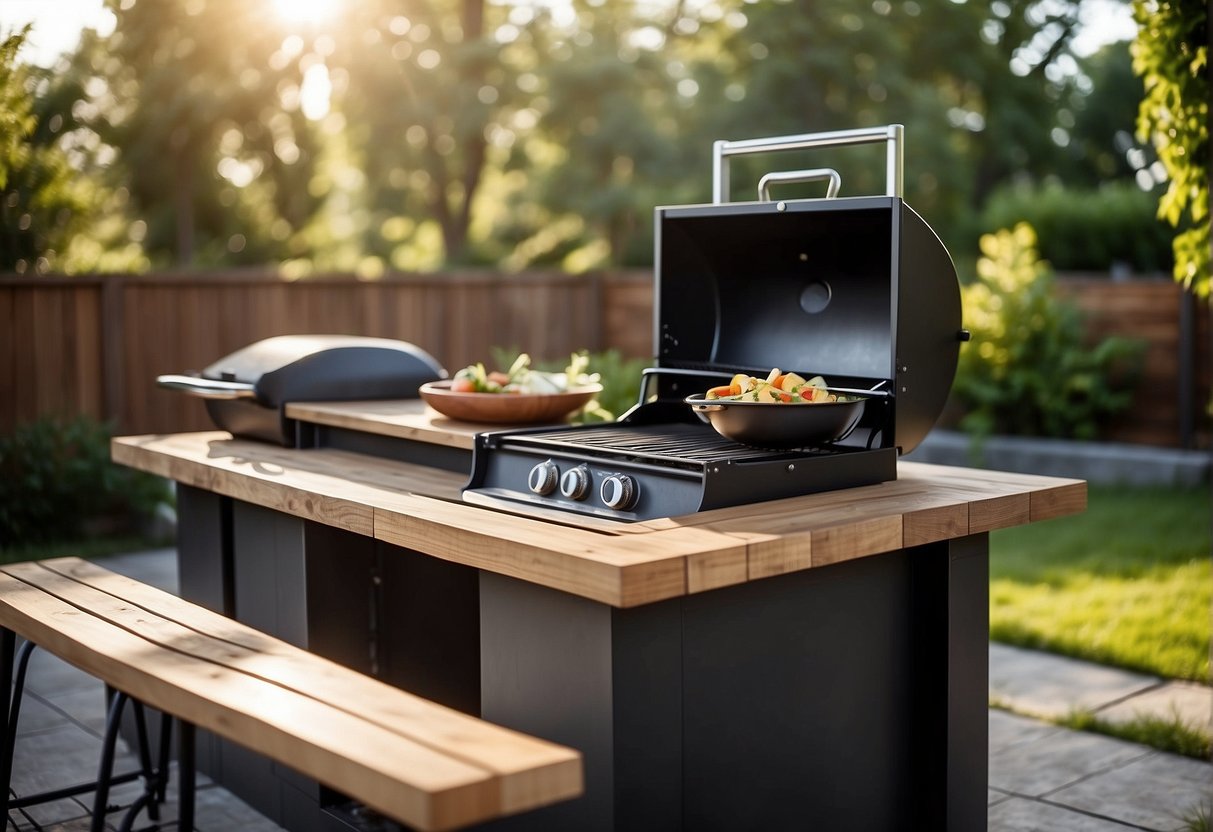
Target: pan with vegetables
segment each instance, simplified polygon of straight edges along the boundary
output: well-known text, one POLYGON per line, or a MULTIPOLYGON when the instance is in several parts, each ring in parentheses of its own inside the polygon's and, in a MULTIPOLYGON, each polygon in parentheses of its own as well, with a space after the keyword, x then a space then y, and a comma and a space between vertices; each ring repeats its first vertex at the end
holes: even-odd
POLYGON ((722 436, 753 447, 784 449, 812 447, 844 439, 855 427, 861 418, 867 398, 881 394, 877 391, 831 389, 820 375, 807 380, 796 373, 784 373, 774 368, 765 380, 738 373, 730 384, 710 389, 705 394, 688 396, 685 401, 699 417, 710 424, 722 436))

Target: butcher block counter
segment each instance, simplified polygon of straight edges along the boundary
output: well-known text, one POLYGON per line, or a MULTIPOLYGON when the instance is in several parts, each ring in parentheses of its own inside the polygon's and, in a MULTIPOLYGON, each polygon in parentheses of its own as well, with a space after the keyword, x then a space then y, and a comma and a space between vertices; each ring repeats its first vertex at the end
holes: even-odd
MULTIPOLYGON (((275 635, 435 700, 582 750, 586 761, 586 796, 501 825, 523 829, 985 829, 988 602, 988 531, 1080 513, 1087 502, 1083 481, 899 462, 896 481, 637 523, 621 523, 532 510, 528 516, 461 499, 477 426, 447 421, 417 401, 287 405, 307 448, 284 448, 215 432, 115 438, 114 461, 177 481, 181 594, 275 635)), ((332 828, 324 809, 340 797, 215 742, 205 766, 271 818, 292 829, 332 828)))

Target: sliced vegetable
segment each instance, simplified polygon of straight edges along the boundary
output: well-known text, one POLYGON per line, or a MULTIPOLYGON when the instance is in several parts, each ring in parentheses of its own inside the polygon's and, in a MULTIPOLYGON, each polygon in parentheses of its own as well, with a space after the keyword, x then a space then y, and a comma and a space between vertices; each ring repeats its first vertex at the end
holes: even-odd
POLYGON ((764 380, 743 374, 738 374, 733 377, 730 384, 711 388, 705 395, 706 399, 798 404, 849 401, 849 397, 839 396, 830 392, 824 379, 820 375, 807 380, 793 372, 785 373, 774 367, 764 380))
POLYGON ((564 372, 547 372, 530 369, 530 355, 522 353, 514 361, 507 372, 486 372, 484 365, 479 363, 463 368, 456 373, 451 384, 452 392, 464 392, 512 394, 552 394, 561 393, 575 387, 591 384, 598 381, 597 374, 587 374, 588 358, 585 354, 574 354, 564 372))

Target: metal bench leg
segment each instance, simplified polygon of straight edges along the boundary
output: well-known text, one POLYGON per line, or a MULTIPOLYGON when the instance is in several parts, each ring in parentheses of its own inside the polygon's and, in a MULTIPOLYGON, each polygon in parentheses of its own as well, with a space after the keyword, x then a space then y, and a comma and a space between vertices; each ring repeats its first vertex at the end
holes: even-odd
POLYGON ((156 802, 162 804, 166 801, 169 776, 172 739, 173 718, 170 714, 162 712, 161 717, 159 757, 157 767, 158 775, 158 787, 156 795, 156 802))
POLYGON ((116 741, 123 708, 128 698, 127 694, 117 691, 113 698, 108 715, 99 770, 90 832, 103 832, 112 776, 116 741))
POLYGON ((15 643, 15 633, 5 630, 6 642, 0 649, 0 661, 3 667, 4 696, 0 713, 4 715, 5 729, 3 744, 0 748, 0 782, 3 786, 2 816, 7 821, 9 809, 19 806, 20 802, 11 800, 11 782, 12 766, 21 705, 28 666, 32 652, 36 645, 27 640, 16 653, 16 669, 15 682, 13 676, 13 659, 15 643))
POLYGON ((15 650, 15 635, 13 631, 0 627, 0 712, 3 716, 3 740, 0 744, 0 820, 3 824, 3 828, 7 829, 13 753, 15 742, 16 726, 8 718, 13 691, 13 666, 15 650))
POLYGON ((162 780, 166 778, 166 771, 153 769, 148 738, 144 705, 139 700, 131 698, 131 703, 135 718, 140 766, 139 772, 144 782, 144 791, 128 809, 117 832, 130 832, 135 819, 144 808, 148 810, 149 820, 159 821, 159 803, 157 799, 160 793, 162 780))
POLYGON ((178 718, 179 800, 179 810, 178 829, 184 832, 194 832, 195 795, 195 725, 178 718))

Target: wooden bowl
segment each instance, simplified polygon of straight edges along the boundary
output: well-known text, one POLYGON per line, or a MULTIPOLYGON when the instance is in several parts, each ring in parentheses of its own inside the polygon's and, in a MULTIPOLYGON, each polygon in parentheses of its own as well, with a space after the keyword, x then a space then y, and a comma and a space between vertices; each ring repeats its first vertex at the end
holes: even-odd
POLYGON ((454 392, 450 390, 451 380, 424 383, 419 389, 420 397, 431 407, 449 418, 469 422, 507 424, 527 424, 560 421, 589 402, 603 387, 599 384, 581 386, 562 393, 550 394, 478 393, 454 392))

